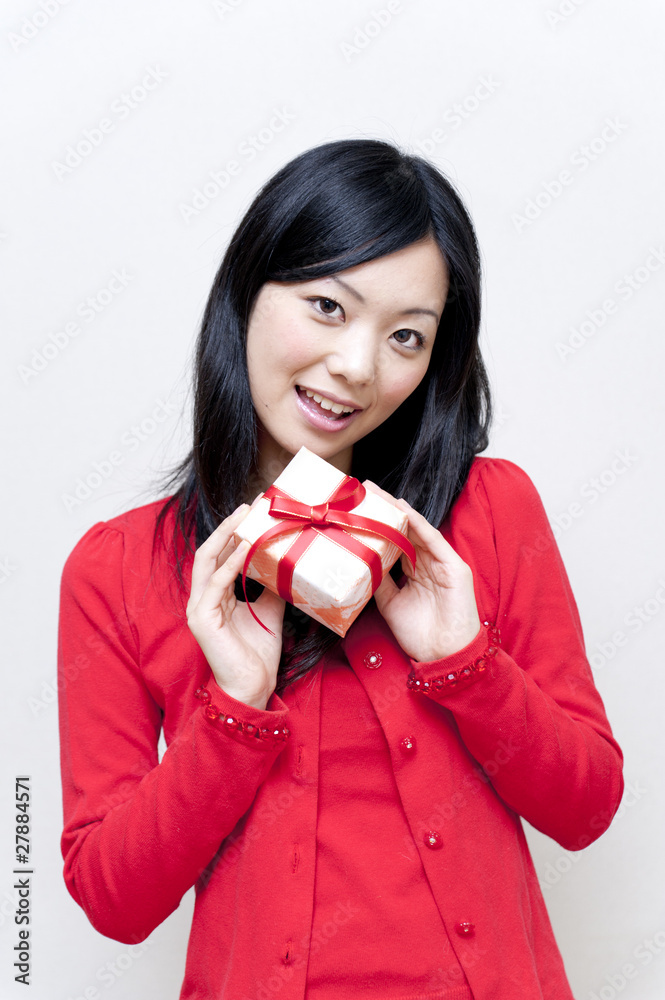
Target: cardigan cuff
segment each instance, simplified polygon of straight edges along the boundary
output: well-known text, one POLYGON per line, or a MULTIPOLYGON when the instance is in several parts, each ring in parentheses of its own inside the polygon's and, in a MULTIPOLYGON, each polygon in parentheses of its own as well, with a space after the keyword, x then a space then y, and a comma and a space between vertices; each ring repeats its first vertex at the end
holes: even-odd
POLYGON ((407 679, 407 686, 409 690, 434 696, 446 694, 452 690, 466 687, 484 675, 491 676, 490 668, 500 642, 499 630, 492 624, 485 621, 474 639, 462 649, 440 660, 425 662, 409 659, 411 670, 407 679))
POLYGON ((278 744, 284 744, 291 734, 285 724, 289 711, 288 707, 275 692, 269 698, 265 711, 249 705, 234 698, 221 688, 211 675, 207 687, 200 687, 194 693, 196 698, 202 702, 202 712, 210 723, 247 745, 263 748, 271 748, 278 744))

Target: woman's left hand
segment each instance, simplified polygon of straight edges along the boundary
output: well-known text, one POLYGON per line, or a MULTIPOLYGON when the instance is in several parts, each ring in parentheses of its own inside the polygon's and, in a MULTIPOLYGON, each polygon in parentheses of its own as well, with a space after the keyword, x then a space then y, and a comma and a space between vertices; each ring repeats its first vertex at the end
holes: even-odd
POLYGON ((475 598, 472 571, 437 530, 403 499, 397 500, 371 482, 365 482, 367 487, 408 514, 408 537, 416 550, 416 566, 414 570, 406 556, 402 556, 402 568, 407 580, 400 590, 390 575, 386 575, 374 596, 378 609, 401 647, 412 659, 423 662, 439 660, 461 650, 475 638, 481 626, 475 598))

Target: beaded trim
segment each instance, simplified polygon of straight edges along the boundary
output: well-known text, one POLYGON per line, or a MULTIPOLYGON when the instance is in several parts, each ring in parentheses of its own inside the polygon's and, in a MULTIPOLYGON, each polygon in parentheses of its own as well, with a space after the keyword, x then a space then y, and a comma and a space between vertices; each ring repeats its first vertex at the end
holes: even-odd
POLYGON ((283 727, 274 729, 262 727, 239 720, 233 716, 221 712, 211 701, 210 692, 204 687, 199 687, 194 693, 195 697, 203 703, 204 714, 211 723, 219 720, 224 730, 230 733, 240 733, 257 740, 269 742, 285 742, 291 734, 287 727, 283 727))
POLYGON ((456 687, 459 682, 476 676, 485 672, 491 659, 496 655, 498 647, 501 643, 500 630, 492 623, 484 620, 483 625, 487 633, 488 644, 482 655, 469 664, 457 670, 436 677, 429 681, 422 681, 416 677, 415 670, 411 671, 407 679, 407 689, 417 692, 426 693, 439 691, 456 687))

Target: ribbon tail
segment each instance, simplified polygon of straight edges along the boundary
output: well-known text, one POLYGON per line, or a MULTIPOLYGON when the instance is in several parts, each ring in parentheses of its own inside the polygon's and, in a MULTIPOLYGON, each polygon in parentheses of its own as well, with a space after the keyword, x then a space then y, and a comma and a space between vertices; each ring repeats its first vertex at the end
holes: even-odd
POLYGON ((246 578, 249 565, 256 546, 252 546, 248 552, 243 566, 242 575, 242 586, 247 608, 254 619, 260 626, 272 636, 276 638, 276 635, 268 626, 263 623, 253 609, 251 602, 249 601, 246 589, 246 578))

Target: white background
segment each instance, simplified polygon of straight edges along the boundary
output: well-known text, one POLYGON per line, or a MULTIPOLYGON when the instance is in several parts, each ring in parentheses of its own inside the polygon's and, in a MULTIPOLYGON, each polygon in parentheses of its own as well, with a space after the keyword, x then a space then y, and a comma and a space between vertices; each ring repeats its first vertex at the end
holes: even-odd
POLYGON ((66 891, 61 875, 55 655, 59 576, 67 554, 90 525, 160 495, 156 477, 187 450, 189 357, 210 285, 227 240, 259 186, 293 155, 323 141, 348 137, 382 137, 427 155, 455 181, 476 223, 485 267, 483 340, 498 412, 489 453, 514 460, 532 476, 553 522, 579 605, 596 679, 625 758, 626 801, 608 834, 575 856, 530 830, 528 835, 555 930, 577 1000, 661 1000, 665 983, 662 738, 665 554, 661 543, 664 218, 662 189, 665 8, 656 0, 467 0, 457 3, 414 0, 358 2, 159 0, 4 1, 1 16, 3 135, 0 267, 4 277, 2 394, 5 440, 0 596, 3 615, 4 738, 0 867, 0 995, 27 996, 13 981, 13 778, 32 775, 33 862, 32 1000, 97 997, 170 999, 179 995, 191 907, 190 899, 135 952, 96 933, 66 891), (113 123, 99 144, 64 171, 56 165, 105 117, 113 123), (241 167, 224 189, 211 185, 203 208, 187 213, 196 193, 233 158, 241 167), (117 104, 152 71, 154 88, 123 113, 117 104), (126 286, 105 305, 112 272, 125 273, 126 286), (78 309, 89 296, 105 308, 88 321, 78 309), (289 121, 278 131, 269 128, 277 110, 289 121), (259 136, 260 151, 247 155, 251 136, 259 136), (76 337, 61 333, 78 322, 76 337), (554 183, 564 169, 569 183, 554 183))

